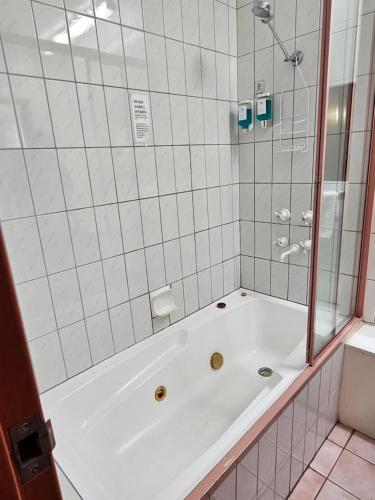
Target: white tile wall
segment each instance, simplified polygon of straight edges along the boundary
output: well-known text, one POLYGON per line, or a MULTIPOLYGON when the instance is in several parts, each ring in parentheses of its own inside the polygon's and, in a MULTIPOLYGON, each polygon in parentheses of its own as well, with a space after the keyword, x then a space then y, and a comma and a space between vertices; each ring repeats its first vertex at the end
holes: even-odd
MULTIPOLYGON (((279 236, 286 236, 292 241, 302 239, 300 230, 304 230, 300 212, 311 208, 311 195, 314 159, 315 100, 311 104, 310 149, 308 153, 278 153, 276 149, 278 138, 276 129, 261 129, 257 123, 250 134, 239 134, 240 175, 241 251, 241 284, 263 293, 306 304, 307 300, 307 282, 309 261, 303 256, 293 258, 285 264, 280 263, 280 250, 272 247, 272 241, 279 236), (290 224, 280 222, 272 212, 287 207, 292 213, 290 224)), ((306 106, 299 95, 301 84, 299 77, 290 64, 285 63, 283 55, 267 29, 251 12, 252 2, 242 1, 238 3, 237 17, 238 23, 238 99, 254 99, 255 82, 264 79, 266 91, 274 95, 274 124, 278 121, 280 92, 283 92, 283 113, 303 112, 300 106, 306 106)), ((275 25, 290 52, 296 47, 304 51, 305 58, 300 67, 309 85, 310 93, 315 97, 317 81, 320 26, 320 2, 314 2, 314 8, 309 8, 308 2, 276 0, 272 3, 275 25)), ((304 231, 303 238, 309 237, 309 231, 304 231)), ((295 144, 302 139, 294 137, 295 144)))
POLYGON ((39 385, 42 392, 154 333, 239 287, 239 257, 238 138, 232 115, 237 101, 236 4, 217 0, 112 0, 107 2, 66 0, 0 0, 0 176, 0 214, 39 385), (150 97, 152 128, 148 148, 134 142, 129 103, 132 92, 150 97), (171 282, 180 309, 165 322, 152 321, 148 292, 171 282))
MULTIPOLYGON (((309 260, 305 255, 290 258, 284 265, 279 262, 280 250, 272 247, 272 241, 277 237, 286 236, 292 241, 299 241, 311 236, 311 232, 302 224, 301 211, 311 208, 313 191, 311 183, 314 171, 316 106, 318 76, 319 44, 321 20, 321 2, 310 2, 303 0, 275 0, 272 4, 275 26, 290 52, 296 47, 304 51, 304 60, 300 66, 309 87, 310 95, 309 153, 278 153, 276 149, 277 128, 262 130, 256 125, 253 132, 239 137, 240 147, 241 277, 242 286, 252 287, 257 291, 305 304, 307 299, 309 260), (288 207, 292 214, 290 224, 281 223, 275 217, 273 211, 288 207)), ((358 19, 356 9, 348 9, 339 1, 335 2, 333 50, 341 51, 344 46, 347 53, 356 35, 361 49, 355 75, 354 104, 349 156, 348 182, 345 197, 344 226, 338 295, 340 314, 350 314, 358 272, 359 243, 361 236, 362 211, 366 179, 374 79, 373 71, 374 19, 373 9, 366 5, 358 19), (336 36, 340 34, 346 38, 340 42, 336 36)), ((281 91, 285 113, 301 113, 305 98, 300 78, 290 65, 284 62, 282 53, 264 25, 251 14, 252 2, 245 0, 237 2, 238 32, 238 99, 254 98, 255 81, 264 80, 266 90, 274 94, 274 122, 278 121, 280 96, 281 91)), ((353 77, 353 64, 343 67, 343 54, 331 57, 340 73, 332 69, 331 82, 342 83, 353 77)), ((298 137, 290 130, 290 137, 295 144, 304 140, 298 137)), ((339 146, 335 145, 331 151, 336 153, 339 146)))

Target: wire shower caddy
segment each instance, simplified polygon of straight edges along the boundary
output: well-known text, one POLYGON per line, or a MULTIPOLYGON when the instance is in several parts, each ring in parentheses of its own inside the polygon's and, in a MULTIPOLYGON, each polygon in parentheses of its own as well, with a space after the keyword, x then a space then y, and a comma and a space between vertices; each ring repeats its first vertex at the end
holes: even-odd
POLYGON ((285 97, 285 92, 280 94, 279 107, 279 123, 274 124, 276 138, 278 135, 278 143, 276 147, 276 152, 278 153, 298 151, 305 154, 309 149, 309 131, 310 109, 310 92, 299 65, 294 66, 297 70, 303 83, 306 97, 306 113, 287 115, 283 115, 283 104, 285 97), (300 142, 300 138, 305 140, 300 142), (296 138, 299 142, 296 143, 296 138))

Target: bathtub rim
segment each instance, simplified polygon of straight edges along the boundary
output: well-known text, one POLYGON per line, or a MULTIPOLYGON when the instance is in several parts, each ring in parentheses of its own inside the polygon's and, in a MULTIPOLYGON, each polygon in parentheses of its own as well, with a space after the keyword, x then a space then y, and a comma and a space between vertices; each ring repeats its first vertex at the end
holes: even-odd
MULTIPOLYGON (((82 386, 98 377, 112 368, 122 363, 124 359, 132 357, 145 350, 154 344, 161 341, 160 334, 164 339, 180 330, 188 329, 188 327, 181 327, 182 323, 188 323, 192 321, 193 316, 199 320, 209 313, 213 318, 216 312, 225 314, 229 311, 241 307, 242 302, 252 301, 256 299, 283 305, 302 312, 307 312, 307 306, 294 302, 253 291, 241 287, 189 315, 164 329, 136 343, 108 358, 92 366, 72 377, 41 393, 40 396, 43 408, 50 399, 55 400, 60 396, 60 392, 66 392, 70 385, 77 385, 78 381, 82 381, 82 386), (229 307, 224 309, 217 309, 216 304, 223 301, 225 298, 229 307), (234 303, 228 303, 228 299, 233 300, 239 295, 239 301, 234 303), (246 297, 240 297, 241 292, 247 293, 246 297)), ((208 318, 201 322, 206 322, 208 318)), ((194 327, 199 326, 196 323, 194 327)))

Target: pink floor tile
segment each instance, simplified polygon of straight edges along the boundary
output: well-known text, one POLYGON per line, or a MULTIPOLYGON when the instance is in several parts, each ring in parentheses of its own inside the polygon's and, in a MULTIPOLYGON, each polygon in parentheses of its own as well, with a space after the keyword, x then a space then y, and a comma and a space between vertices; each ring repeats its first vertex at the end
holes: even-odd
POLYGON ((352 429, 340 423, 337 423, 331 432, 328 437, 328 439, 338 445, 338 446, 345 447, 352 433, 352 429))
POLYGON ((348 444, 347 444, 346 448, 362 458, 374 464, 375 464, 375 440, 368 437, 356 431, 351 438, 348 444))
POLYGON ((328 480, 327 480, 324 485, 319 494, 316 498, 318 500, 358 500, 354 496, 328 480))
POLYGON ((329 477, 330 480, 340 486, 344 489, 362 500, 375 500, 375 466, 352 453, 346 450, 344 450, 340 456, 329 477))
POLYGON ((322 475, 327 477, 331 471, 342 451, 342 448, 334 443, 328 440, 326 440, 321 447, 313 460, 311 464, 311 468, 322 475))
POLYGON ((300 480, 292 493, 289 498, 291 500, 313 500, 326 479, 315 471, 309 468, 306 471, 300 480))

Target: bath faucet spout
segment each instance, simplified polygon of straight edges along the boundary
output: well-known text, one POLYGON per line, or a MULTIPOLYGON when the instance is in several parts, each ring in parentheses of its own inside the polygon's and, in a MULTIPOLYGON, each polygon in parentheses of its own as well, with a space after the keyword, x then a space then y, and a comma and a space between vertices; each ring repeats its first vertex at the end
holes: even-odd
POLYGON ((296 243, 292 243, 288 249, 281 253, 280 260, 280 262, 285 262, 286 258, 292 255, 298 255, 301 253, 301 249, 300 245, 296 243))

